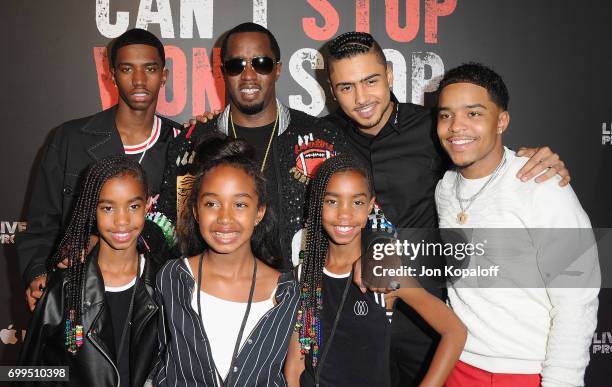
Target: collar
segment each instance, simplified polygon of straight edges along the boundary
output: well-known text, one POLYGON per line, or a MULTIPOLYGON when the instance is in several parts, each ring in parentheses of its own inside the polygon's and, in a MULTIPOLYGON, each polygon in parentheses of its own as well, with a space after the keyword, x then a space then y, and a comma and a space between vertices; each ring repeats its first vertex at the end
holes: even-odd
POLYGON ((110 134, 114 131, 116 131, 115 124, 115 118, 117 110, 117 105, 115 105, 99 113, 94 115, 81 129, 81 131, 87 133, 97 135, 102 135, 106 136, 110 134))
MULTIPOLYGON (((290 123, 291 118, 290 115, 290 109, 279 101, 280 100, 276 99, 277 107, 279 113, 278 134, 279 136, 286 130, 290 123)), ((218 130, 228 136, 229 130, 230 104, 228 104, 224 110, 217 119, 217 126, 218 130)))
MULTIPOLYGON (((118 105, 113 105, 113 106, 92 116, 90 120, 80 129, 83 132, 96 135, 107 135, 117 131, 115 118, 118 110, 118 105)), ((158 121, 159 119, 160 127, 165 125, 178 130, 182 129, 182 125, 174 121, 159 115, 157 112, 153 114, 158 121)))
POLYGON ((385 125, 389 125, 392 129, 398 133, 401 133, 402 129, 402 128, 400 124, 400 107, 402 106, 394 97, 392 93, 393 98, 391 99, 394 103, 393 111, 390 116, 389 119, 385 125), (395 101, 392 100, 395 99, 395 101))
MULTIPOLYGON (((88 255, 85 261, 85 282, 86 289, 84 293, 88 297, 87 299, 83 298, 83 302, 88 306, 105 302, 104 295, 105 290, 104 281, 98 264, 99 244, 97 244, 88 255)), ((155 260, 146 254, 144 254, 144 266, 140 275, 140 283, 144 283, 150 286, 154 286, 155 277, 159 264, 155 262, 155 260)))
MULTIPOLYGON (((185 294, 192 294, 196 286, 195 280, 185 262, 185 257, 180 257, 182 258, 172 260, 169 264, 180 280, 191 292, 185 292, 185 294)), ((291 290, 296 291, 292 285, 295 282, 293 272, 289 271, 290 272, 282 272, 277 282, 277 290, 275 296, 277 305, 284 301, 293 294, 291 290)), ((191 298, 188 298, 188 302, 190 303, 191 298)))
POLYGON ((401 104, 397 98, 391 90, 390 93, 390 101, 394 104, 393 111, 390 116, 388 120, 385 124, 381 129, 381 133, 388 124, 391 129, 397 132, 397 133, 401 133, 402 129, 400 123, 400 108, 405 104, 401 104))

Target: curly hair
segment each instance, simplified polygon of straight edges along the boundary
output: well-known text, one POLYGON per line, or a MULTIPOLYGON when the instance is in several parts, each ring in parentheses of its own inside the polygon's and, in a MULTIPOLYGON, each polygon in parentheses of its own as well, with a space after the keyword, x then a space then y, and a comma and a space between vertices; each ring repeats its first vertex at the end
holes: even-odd
POLYGON ((457 83, 470 83, 482 87, 486 89, 490 98, 496 105, 504 110, 508 110, 509 100, 509 92, 501 76, 490 68, 480 63, 470 62, 448 70, 441 81, 439 87, 440 92, 446 86, 457 83))

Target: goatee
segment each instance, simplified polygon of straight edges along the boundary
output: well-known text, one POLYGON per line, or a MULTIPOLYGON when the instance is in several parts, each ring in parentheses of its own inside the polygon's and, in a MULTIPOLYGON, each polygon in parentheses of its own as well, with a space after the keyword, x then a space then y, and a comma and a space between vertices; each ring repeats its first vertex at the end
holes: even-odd
POLYGON ((248 115, 253 115, 259 113, 263 110, 264 106, 263 100, 261 103, 250 105, 248 105, 242 104, 230 96, 230 98, 233 103, 238 110, 242 113, 248 115))

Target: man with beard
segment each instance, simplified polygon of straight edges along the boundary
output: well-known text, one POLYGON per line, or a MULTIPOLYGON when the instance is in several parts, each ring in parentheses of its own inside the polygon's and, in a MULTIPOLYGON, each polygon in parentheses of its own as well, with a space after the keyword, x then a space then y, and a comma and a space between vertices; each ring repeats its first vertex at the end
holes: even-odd
POLYGON ((285 258, 288 268, 293 254, 293 264, 297 263, 297 248, 292 248, 292 242, 299 247, 303 222, 303 204, 307 185, 318 165, 326 159, 347 150, 342 133, 325 127, 319 120, 300 111, 289 108, 276 99, 275 85, 281 74, 280 50, 277 41, 270 31, 260 25, 248 22, 238 25, 226 33, 221 46, 222 67, 230 103, 217 118, 202 122, 183 131, 172 143, 168 152, 167 170, 164 177, 164 188, 160 197, 159 210, 154 216, 154 220, 160 227, 167 241, 172 245, 174 236, 174 226, 180 217, 183 203, 190 189, 193 178, 191 171, 197 145, 211 132, 219 131, 231 137, 244 139, 256 149, 256 156, 261 169, 266 177, 270 200, 266 216, 275 216, 278 229, 273 234, 275 239, 270 241, 276 254, 285 258))
POLYGON ((131 29, 116 39, 110 53, 111 73, 113 82, 119 90, 119 100, 117 105, 91 116, 66 122, 54 130, 47 145, 35 179, 27 215, 28 227, 17 239, 17 249, 22 276, 26 286, 26 298, 32 311, 46 284, 46 271, 45 262, 55 247, 56 240, 65 226, 81 173, 92 163, 107 156, 125 154, 140 162, 147 174, 152 195, 159 193, 162 181, 161 177, 165 168, 165 157, 169 141, 178 134, 180 125, 155 114, 159 90, 165 84, 167 76, 164 48, 159 39, 149 32, 141 29, 131 29))

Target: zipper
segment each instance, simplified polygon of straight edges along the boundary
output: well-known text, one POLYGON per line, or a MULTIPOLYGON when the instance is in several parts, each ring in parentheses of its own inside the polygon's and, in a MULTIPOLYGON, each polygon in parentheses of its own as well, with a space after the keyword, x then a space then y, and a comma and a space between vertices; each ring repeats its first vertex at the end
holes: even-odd
POLYGON ((142 335, 144 328, 147 324, 155 312, 155 309, 151 309, 151 311, 143 318, 142 322, 138 328, 138 330, 134 332, 134 333, 133 337, 136 339, 140 339, 141 334, 142 335))
POLYGON ((95 347, 102 353, 111 364, 113 367, 116 373, 118 380, 117 387, 120 387, 120 377, 119 372, 113 361, 110 358, 98 344, 97 344, 92 335, 90 331, 89 333, 88 331, 87 336, 95 347))
POLYGON ((147 324, 151 318, 159 308, 156 304, 151 298, 150 296, 146 290, 146 285, 142 285, 145 286, 145 292, 149 298, 146 303, 148 305, 153 305, 154 307, 155 308, 150 308, 148 313, 144 318, 143 316, 142 322, 138 328, 138 330, 136 330, 132 336, 135 338, 140 338, 141 335, 144 328, 147 324))

